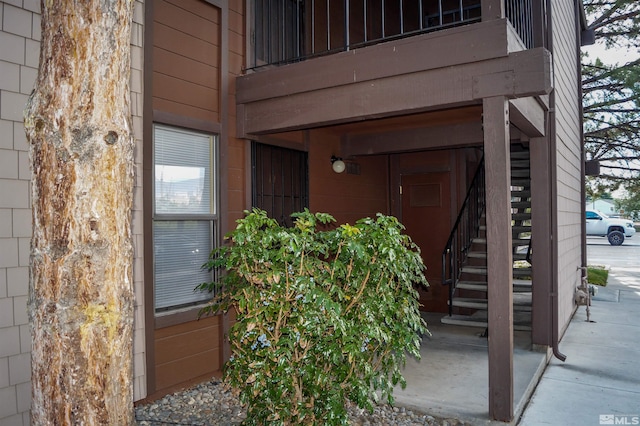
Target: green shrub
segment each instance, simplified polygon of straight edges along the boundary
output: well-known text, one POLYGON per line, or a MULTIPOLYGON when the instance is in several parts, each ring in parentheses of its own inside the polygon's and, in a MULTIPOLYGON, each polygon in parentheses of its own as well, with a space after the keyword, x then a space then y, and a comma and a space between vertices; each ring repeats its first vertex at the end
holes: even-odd
MULTIPOLYGON (((336 221, 326 213, 311 214, 308 210, 294 214, 296 224, 291 228, 282 228, 262 210, 254 210, 238 222, 237 228, 230 234, 231 244, 213 252, 207 268, 225 268, 228 272, 222 282, 225 291, 201 312, 208 314, 235 308, 238 320, 230 330, 232 357, 224 366, 225 379, 240 391, 240 401, 248 406, 246 424, 347 424, 346 400, 371 410, 380 397, 393 404, 393 386, 406 384, 400 370, 404 365, 407 353, 419 358, 421 334, 428 332, 418 310, 418 296, 413 284, 427 285, 423 272, 424 267, 417 246, 402 232, 403 228, 396 218, 379 214, 376 219, 362 219, 353 226, 347 224, 331 230, 317 231, 319 227, 336 221)), ((214 289, 221 284, 207 283, 202 288, 214 289)))
POLYGON ((603 286, 607 286, 608 276, 608 270, 603 266, 587 266, 587 282, 591 284, 603 286))

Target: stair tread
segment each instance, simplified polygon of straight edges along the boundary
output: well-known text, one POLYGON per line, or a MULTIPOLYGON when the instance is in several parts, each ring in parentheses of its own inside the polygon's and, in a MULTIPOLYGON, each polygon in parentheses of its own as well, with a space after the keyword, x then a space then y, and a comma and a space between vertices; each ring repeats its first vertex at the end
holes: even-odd
POLYGON ((512 150, 510 153, 510 158, 513 159, 529 159, 530 157, 530 153, 528 148, 518 151, 512 150))
MULTIPOLYGON (((483 328, 488 328, 488 321, 486 317, 477 316, 455 315, 450 316, 445 316, 441 318, 441 323, 445 324, 465 326, 483 328)), ((523 331, 530 331, 531 329, 530 321, 514 321, 514 330, 523 331)))
POLYGON ((511 170, 511 176, 518 178, 530 177, 530 169, 528 168, 523 168, 521 169, 517 168, 511 170))
MULTIPOLYGON (((487 281, 488 269, 483 260, 488 258, 485 247, 487 243, 486 232, 487 228, 484 224, 479 227, 481 232, 478 237, 472 239, 472 250, 466 253, 469 264, 462 266, 459 271, 464 279, 458 280, 455 284, 455 290, 464 290, 469 292, 456 292, 453 298, 448 303, 455 307, 466 308, 472 312, 477 311, 470 315, 457 315, 445 316, 440 320, 444 324, 450 324, 484 328, 488 328, 488 301, 487 297, 488 285, 487 281), (457 297, 458 293, 468 297, 457 297), (477 298, 469 297, 475 295, 482 296, 477 298)), ((532 229, 531 224, 531 184, 530 153, 528 147, 524 145, 514 144, 511 148, 510 156, 511 186, 511 206, 513 256, 514 265, 522 265, 527 257, 527 247, 532 242, 529 236, 532 229)), ((513 326, 515 330, 531 330, 532 282, 530 278, 532 274, 532 267, 513 268, 513 314, 514 322, 513 326)))
MULTIPOLYGON (((468 290, 486 292, 488 288, 488 285, 486 281, 481 281, 459 280, 456 285, 456 289, 468 290)), ((531 292, 532 284, 531 280, 513 279, 513 289, 514 293, 531 292)))
MULTIPOLYGON (((469 258, 476 259, 487 259, 487 252, 472 251, 467 254, 468 259, 469 258)), ((524 253, 514 253, 512 256, 514 261, 519 260, 526 260, 527 258, 527 254, 526 252, 524 253)))
POLYGON ((487 258, 487 254, 486 252, 472 251, 473 252, 469 252, 467 256, 470 258, 476 258, 485 259, 487 258))
POLYGON ((511 203, 511 207, 514 208, 520 209, 523 208, 530 208, 531 206, 531 201, 525 200, 521 200, 523 201, 514 201, 511 203))
POLYGON ((462 268, 462 272, 465 273, 475 274, 486 275, 487 273, 487 269, 486 267, 478 266, 463 266, 462 268))
MULTIPOLYGON (((487 309, 488 305, 488 299, 464 297, 455 297, 453 300, 453 306, 474 308, 479 309, 487 309)), ((513 300, 514 310, 525 311, 531 311, 531 293, 513 293, 513 300)))

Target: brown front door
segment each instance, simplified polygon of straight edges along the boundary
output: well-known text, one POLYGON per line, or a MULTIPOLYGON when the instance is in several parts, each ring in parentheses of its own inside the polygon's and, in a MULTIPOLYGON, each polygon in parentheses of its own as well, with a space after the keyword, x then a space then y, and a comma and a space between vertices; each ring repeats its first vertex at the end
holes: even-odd
POLYGON ((402 194, 401 200, 402 206, 402 222, 406 228, 406 232, 420 248, 423 260, 427 268, 425 275, 431 286, 425 291, 420 289, 420 301, 423 306, 422 310, 433 312, 447 312, 448 287, 441 285, 442 278, 441 255, 451 229, 450 211, 451 197, 449 172, 433 172, 407 175, 401 176, 402 194))

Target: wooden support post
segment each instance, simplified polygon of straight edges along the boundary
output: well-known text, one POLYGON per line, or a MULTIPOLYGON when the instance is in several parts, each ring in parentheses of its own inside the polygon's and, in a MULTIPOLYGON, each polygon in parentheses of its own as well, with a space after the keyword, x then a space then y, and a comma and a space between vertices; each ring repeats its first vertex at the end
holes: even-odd
POLYGON ((486 21, 498 19, 503 19, 505 16, 505 9, 504 0, 481 0, 482 21, 486 21))
POLYGON ((486 182, 487 259, 488 277, 488 313, 489 387, 489 414, 492 419, 507 422, 513 419, 513 297, 511 211, 511 192, 509 117, 509 106, 506 98, 501 96, 483 99, 484 148, 485 152, 486 182))
POLYGON ((532 253, 538 253, 532 257, 532 340, 533 344, 552 346, 551 328, 552 308, 551 297, 553 277, 552 244, 552 238, 551 208, 548 197, 551 192, 549 142, 548 137, 532 138, 530 144, 531 195, 532 203, 531 211, 532 223, 532 234, 531 239, 532 253))

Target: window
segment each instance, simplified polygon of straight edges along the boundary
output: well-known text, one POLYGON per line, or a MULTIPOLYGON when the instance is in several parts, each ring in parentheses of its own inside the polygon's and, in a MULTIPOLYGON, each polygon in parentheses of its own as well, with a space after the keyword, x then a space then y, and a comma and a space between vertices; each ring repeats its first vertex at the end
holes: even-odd
POLYGON ((205 291, 194 291, 198 284, 213 280, 212 272, 201 269, 215 245, 217 221, 214 160, 216 155, 215 136, 161 125, 154 125, 154 196, 153 219, 154 267, 154 303, 156 312, 171 310, 196 304, 209 299, 211 295, 205 291))
POLYGON ((586 211, 586 219, 589 220, 598 220, 602 219, 602 217, 596 213, 592 211, 586 211))

